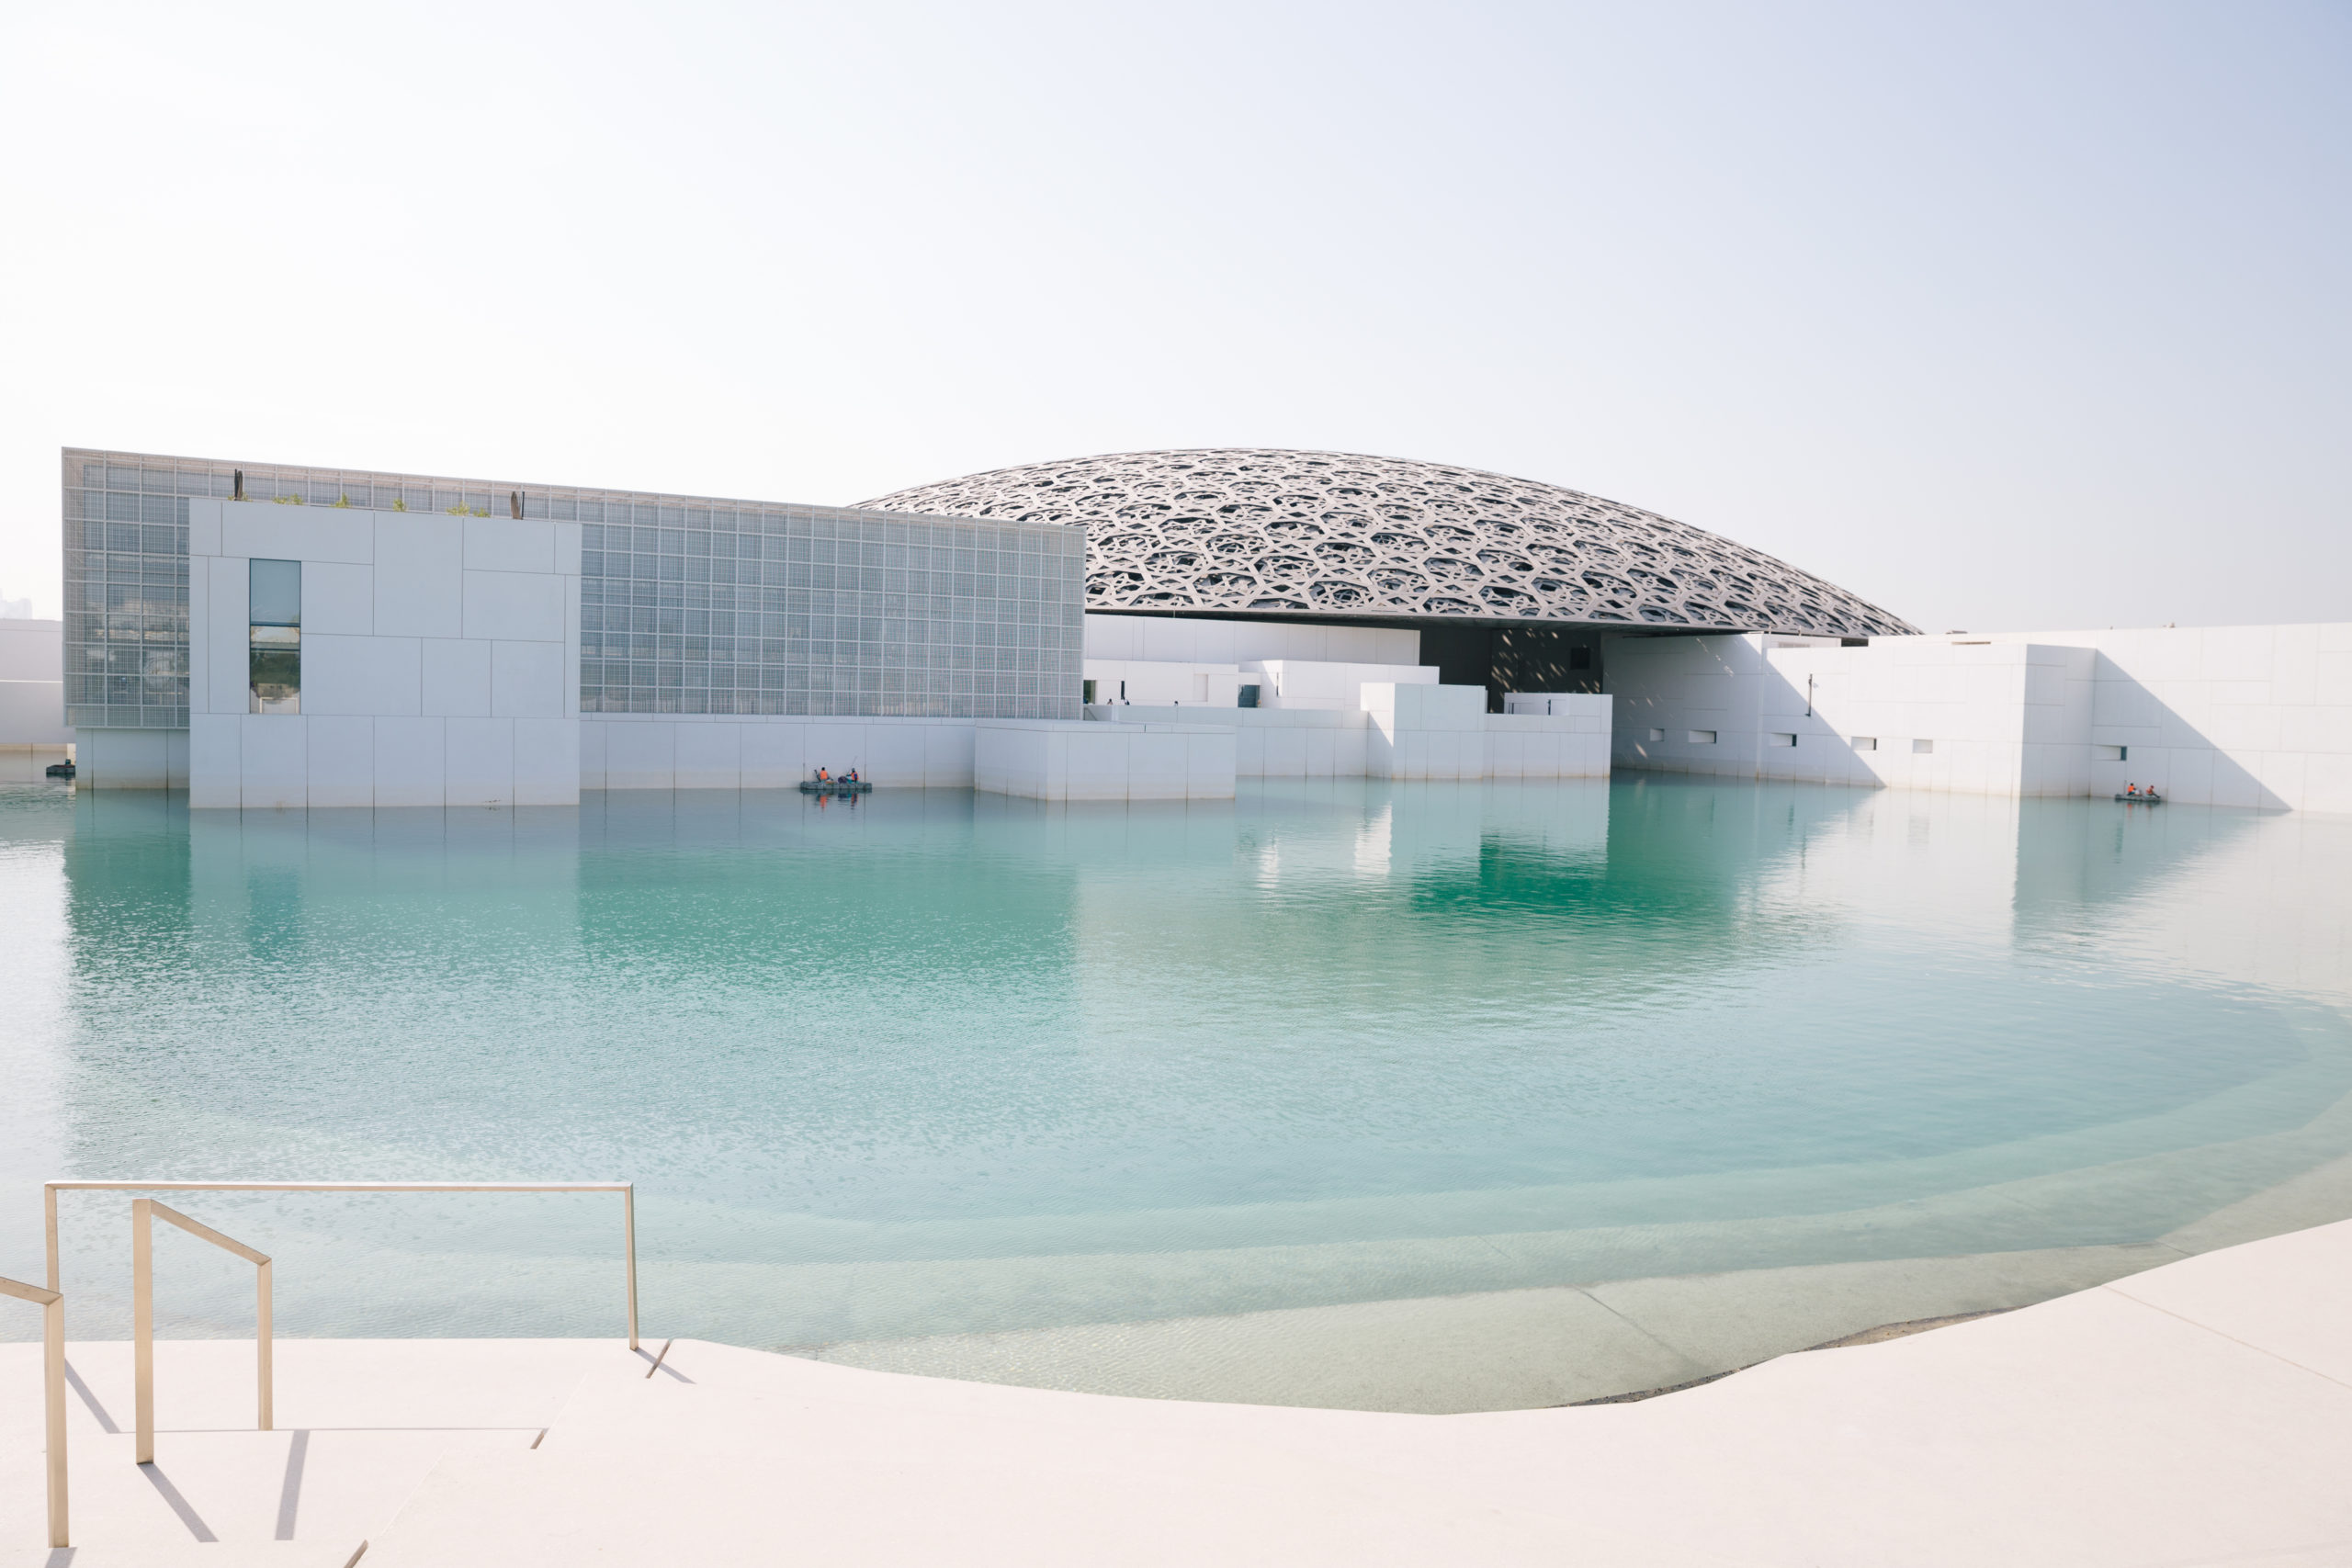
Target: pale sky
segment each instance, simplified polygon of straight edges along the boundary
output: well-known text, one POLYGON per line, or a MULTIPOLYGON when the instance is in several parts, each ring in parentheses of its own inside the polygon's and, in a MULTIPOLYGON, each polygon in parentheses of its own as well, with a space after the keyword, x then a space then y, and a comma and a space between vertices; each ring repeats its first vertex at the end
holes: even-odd
POLYGON ((1337 448, 1464 464, 1569 486, 1679 517, 1811 570, 1934 631, 2352 619, 2352 9, 2341 4, 1284 5, 505 6, 15 5, 0 33, 0 593, 57 614, 60 445, 840 503, 978 469, 1096 452, 1216 445, 1337 448))

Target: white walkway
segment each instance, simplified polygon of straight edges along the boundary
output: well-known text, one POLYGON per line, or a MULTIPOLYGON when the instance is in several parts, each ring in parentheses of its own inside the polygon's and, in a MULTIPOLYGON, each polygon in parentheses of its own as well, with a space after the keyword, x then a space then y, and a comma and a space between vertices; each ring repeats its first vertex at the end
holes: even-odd
POLYGON ((1790 1356, 1701 1388, 1633 1404, 1438 1416, 1135 1400, 909 1377, 684 1341, 660 1372, 611 1343, 571 1341, 282 1342, 277 1433, 251 1433, 250 1344, 178 1341, 159 1348, 159 1462, 143 1472, 130 1457, 128 1347, 77 1345, 73 1442, 76 1549, 68 1556, 41 1546, 37 1346, 0 1346, 0 1565, 343 1564, 366 1539, 366 1567, 582 1564, 1419 1564, 2089 1565, 2352 1565, 2352 1222, 2210 1253, 2037 1306, 1878 1345, 1790 1356))

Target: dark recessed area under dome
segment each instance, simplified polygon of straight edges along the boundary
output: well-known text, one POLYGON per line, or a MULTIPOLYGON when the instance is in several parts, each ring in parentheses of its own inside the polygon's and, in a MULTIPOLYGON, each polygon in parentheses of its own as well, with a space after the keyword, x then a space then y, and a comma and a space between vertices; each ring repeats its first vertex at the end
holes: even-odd
POLYGON ((858 503, 863 508, 1084 525, 1088 534, 1086 607, 1091 611, 1416 621, 1542 622, 1626 630, 1758 631, 1826 636, 1906 635, 1917 628, 1833 584, 1728 539, 1655 513, 1563 488, 1458 467, 1351 454, 1265 449, 1199 449, 1107 455, 1015 467, 918 487, 858 503))

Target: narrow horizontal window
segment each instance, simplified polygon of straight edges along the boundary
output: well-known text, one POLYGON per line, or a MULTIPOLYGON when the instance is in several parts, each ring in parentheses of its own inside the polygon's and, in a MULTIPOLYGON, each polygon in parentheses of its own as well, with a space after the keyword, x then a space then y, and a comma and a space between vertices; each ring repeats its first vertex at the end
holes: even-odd
POLYGON ((2128 760, 2128 747, 2123 745, 2098 745, 2094 748, 2096 757, 2100 761, 2120 761, 2128 760))
POLYGON ((1769 742, 1771 746, 1793 748, 1797 743, 1797 734, 1786 732, 1773 732, 1769 735, 1769 742))
POLYGON ((1717 730, 1690 729, 1687 733, 1688 743, 1694 744, 1711 745, 1717 743, 1717 730))
POLYGON ((1878 738, 1856 736, 1850 738, 1849 743, 1852 749, 1858 751, 1875 751, 1878 748, 1878 738))
POLYGON ((1935 741, 1930 739, 1913 739, 1910 748, 1915 754, 1931 754, 1935 749, 1935 741))

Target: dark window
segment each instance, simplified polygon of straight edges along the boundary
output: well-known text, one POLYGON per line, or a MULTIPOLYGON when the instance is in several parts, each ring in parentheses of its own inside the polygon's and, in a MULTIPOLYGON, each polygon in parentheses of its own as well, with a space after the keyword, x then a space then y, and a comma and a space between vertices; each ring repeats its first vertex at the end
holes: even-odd
POLYGON ((300 681, 300 562, 255 558, 249 563, 249 652, 250 711, 258 714, 299 714, 300 681))

